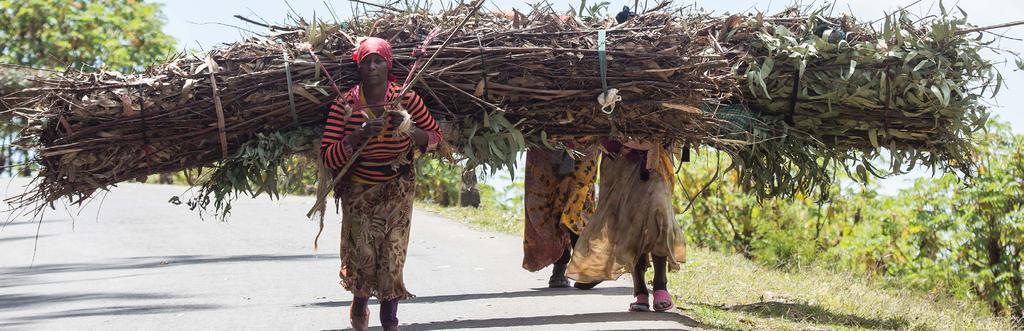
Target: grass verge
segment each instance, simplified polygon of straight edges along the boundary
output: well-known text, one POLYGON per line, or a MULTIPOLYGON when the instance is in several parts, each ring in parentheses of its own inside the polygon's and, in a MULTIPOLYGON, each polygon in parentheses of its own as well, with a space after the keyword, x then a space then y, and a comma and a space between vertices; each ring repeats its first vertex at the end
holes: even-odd
POLYGON ((1009 319, 993 317, 983 304, 930 296, 915 290, 886 288, 881 284, 854 275, 808 267, 795 271, 783 271, 769 268, 738 255, 731 255, 695 248, 689 251, 689 260, 680 271, 670 276, 670 285, 679 305, 686 315, 712 328, 739 330, 949 330, 1009 330, 1014 328, 1009 319))
POLYGON ((415 207, 436 213, 446 218, 458 221, 480 230, 517 235, 522 235, 523 231, 523 222, 522 215, 491 206, 485 206, 481 208, 463 207, 443 207, 439 205, 428 202, 423 202, 417 201, 415 207))
MULTIPOLYGON (((671 273, 669 284, 677 304, 684 314, 709 328, 729 330, 1008 330, 1017 328, 1008 318, 995 317, 980 303, 932 296, 912 290, 887 288, 882 284, 853 275, 810 267, 792 271, 783 271, 764 266, 739 255, 731 255, 690 247, 688 261, 679 272, 671 273)), ((517 235, 523 234, 523 223, 521 214, 490 206, 479 208, 444 207, 434 204, 417 202, 417 207, 482 230, 517 235)))

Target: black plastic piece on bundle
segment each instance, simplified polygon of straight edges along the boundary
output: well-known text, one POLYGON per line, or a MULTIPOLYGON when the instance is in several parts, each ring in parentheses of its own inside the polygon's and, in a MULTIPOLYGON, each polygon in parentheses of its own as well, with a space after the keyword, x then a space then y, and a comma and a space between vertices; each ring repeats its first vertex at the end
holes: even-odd
POLYGON ((623 9, 615 16, 616 20, 619 24, 623 23, 629 19, 633 17, 637 16, 635 12, 631 12, 630 8, 627 6, 623 6, 623 9))
POLYGON ((837 44, 841 41, 846 39, 847 33, 839 26, 834 26, 830 24, 822 22, 819 22, 814 32, 815 35, 823 38, 827 38, 830 43, 837 44), (831 33, 827 36, 823 34, 830 29, 831 33))

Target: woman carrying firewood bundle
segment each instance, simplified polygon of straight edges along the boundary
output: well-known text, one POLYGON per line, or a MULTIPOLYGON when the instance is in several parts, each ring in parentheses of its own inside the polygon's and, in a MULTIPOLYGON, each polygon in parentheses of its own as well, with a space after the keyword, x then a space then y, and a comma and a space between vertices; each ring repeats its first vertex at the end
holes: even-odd
MULTIPOLYGON (((569 143, 567 149, 575 148, 583 153, 578 157, 574 157, 569 150, 553 150, 542 146, 532 147, 527 151, 524 200, 525 212, 524 240, 523 244, 524 256, 522 267, 528 271, 535 272, 553 264, 551 277, 548 284, 550 288, 564 288, 570 285, 565 273, 574 247, 587 221, 594 212, 594 184, 597 174, 599 151, 596 145, 580 141, 569 143)), ((580 289, 590 289, 598 284, 577 282, 574 286, 580 289)))
POLYGON ((678 270, 679 264, 685 260, 685 240, 680 227, 676 222, 672 203, 673 191, 673 171, 668 149, 662 146, 648 143, 603 141, 604 155, 601 162, 599 192, 597 210, 579 239, 566 273, 578 282, 593 282, 616 279, 624 273, 631 273, 634 283, 634 294, 636 301, 630 304, 629 311, 648 311, 652 308, 644 275, 649 265, 648 258, 652 259, 655 273, 653 281, 654 297, 653 308, 657 311, 667 311, 674 307, 667 286, 667 270, 678 270))
POLYGON ((442 139, 441 131, 419 96, 411 91, 401 95, 402 87, 395 83, 391 73, 393 57, 390 43, 380 38, 366 38, 360 42, 352 58, 357 63, 360 83, 334 101, 327 119, 322 142, 322 156, 326 167, 337 171, 354 161, 336 190, 343 209, 341 244, 341 285, 355 296, 350 307, 350 319, 354 330, 366 330, 369 321, 368 297, 375 296, 380 300, 380 321, 385 330, 398 330, 397 301, 414 297, 404 286, 403 271, 407 250, 415 185, 412 161, 417 154, 433 150, 442 139), (353 156, 364 145, 361 153, 353 161, 353 156))

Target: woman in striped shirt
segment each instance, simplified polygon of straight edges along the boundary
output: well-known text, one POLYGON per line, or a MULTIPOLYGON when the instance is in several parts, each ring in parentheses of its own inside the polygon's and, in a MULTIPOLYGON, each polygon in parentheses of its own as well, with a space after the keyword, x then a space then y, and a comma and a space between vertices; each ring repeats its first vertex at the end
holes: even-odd
POLYGON ((358 65, 360 84, 335 100, 328 115, 322 140, 321 153, 326 167, 338 171, 353 162, 340 185, 334 190, 343 207, 340 278, 342 286, 354 294, 349 316, 354 330, 364 330, 368 327, 369 311, 367 304, 370 296, 376 296, 380 302, 380 320, 385 330, 398 330, 397 301, 414 297, 405 289, 403 271, 407 250, 415 184, 412 162, 417 154, 433 150, 442 139, 440 129, 418 95, 411 91, 401 95, 402 87, 393 82, 391 45, 379 38, 362 39, 352 58, 358 65))

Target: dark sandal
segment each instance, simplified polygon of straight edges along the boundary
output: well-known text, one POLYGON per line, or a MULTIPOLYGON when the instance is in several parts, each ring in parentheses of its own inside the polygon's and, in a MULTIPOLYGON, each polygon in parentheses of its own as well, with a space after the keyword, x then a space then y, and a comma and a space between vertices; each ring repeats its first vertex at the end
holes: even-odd
POLYGON ((574 287, 581 290, 588 290, 592 289, 601 283, 601 281, 596 281, 598 282, 592 282, 588 283, 578 282, 574 283, 574 287))
POLYGON ((636 301, 630 304, 629 309, 630 312, 650 312, 650 305, 648 300, 648 296, 645 294, 643 295, 635 295, 636 301))
POLYGON ((549 288, 567 288, 571 286, 569 281, 567 277, 563 276, 557 276, 553 275, 549 280, 549 288))

